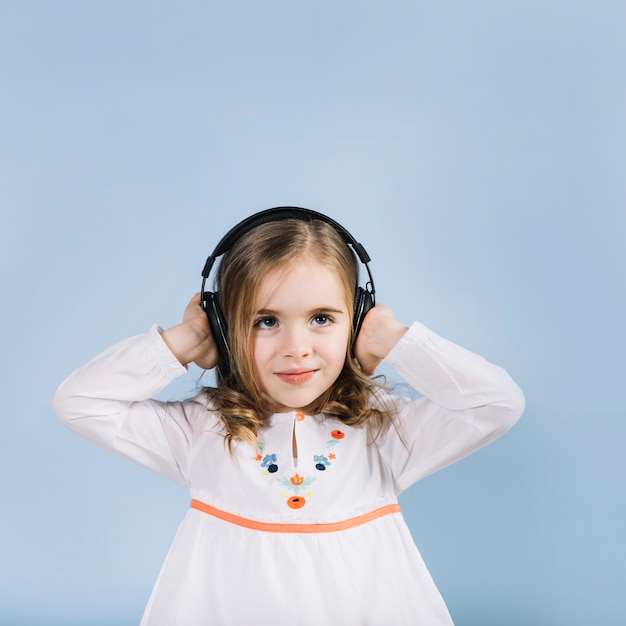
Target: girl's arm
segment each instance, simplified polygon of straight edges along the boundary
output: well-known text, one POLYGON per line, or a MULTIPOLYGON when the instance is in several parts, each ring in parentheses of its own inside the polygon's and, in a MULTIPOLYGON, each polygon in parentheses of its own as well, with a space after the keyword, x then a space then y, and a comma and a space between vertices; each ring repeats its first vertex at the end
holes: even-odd
MULTIPOLYGON (((521 415, 524 409, 524 395, 505 370, 480 356, 437 335, 419 323, 414 323, 388 352, 372 350, 362 359, 381 357, 424 397, 414 401, 404 398, 393 398, 396 428, 387 427, 376 442, 392 472, 399 492, 417 480, 454 462, 485 445, 508 430, 521 415)), ((386 328, 391 342, 393 324, 389 318, 394 315, 388 310, 377 320, 377 326, 386 328)), ((375 344, 371 336, 361 347, 375 344)), ((384 344, 384 339, 377 339, 378 346, 384 344)))
POLYGON ((167 403, 150 399, 172 381, 186 373, 186 364, 194 359, 200 364, 212 367, 216 359, 216 351, 208 330, 203 332, 201 316, 207 317, 199 304, 199 296, 195 296, 188 306, 182 323, 163 333, 156 325, 148 333, 127 339, 108 349, 71 374, 59 387, 52 402, 54 412, 69 428, 87 439, 115 453, 139 463, 179 483, 186 484, 187 461, 195 427, 210 415, 199 402, 167 403))

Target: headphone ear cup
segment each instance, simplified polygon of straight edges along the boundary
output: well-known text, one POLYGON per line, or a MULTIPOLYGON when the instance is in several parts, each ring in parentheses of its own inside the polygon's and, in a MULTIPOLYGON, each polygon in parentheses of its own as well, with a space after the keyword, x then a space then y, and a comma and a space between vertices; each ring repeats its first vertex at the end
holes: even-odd
POLYGON ((353 331, 353 344, 355 342, 366 314, 375 304, 373 296, 371 292, 361 287, 358 287, 356 294, 354 310, 353 331))
POLYGON ((228 363, 230 352, 227 339, 228 333, 228 325, 219 305, 219 293, 207 293, 203 306, 208 318, 209 324, 213 339, 215 343, 221 358, 228 363))

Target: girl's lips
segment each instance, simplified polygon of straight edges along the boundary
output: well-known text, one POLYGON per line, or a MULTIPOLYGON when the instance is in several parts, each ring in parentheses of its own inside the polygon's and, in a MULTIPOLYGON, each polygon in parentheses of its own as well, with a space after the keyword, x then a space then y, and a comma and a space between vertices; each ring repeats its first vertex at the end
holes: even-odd
POLYGON ((276 376, 284 382, 294 385, 304 384, 305 383, 312 379, 317 370, 305 370, 307 371, 282 372, 276 373, 276 376))

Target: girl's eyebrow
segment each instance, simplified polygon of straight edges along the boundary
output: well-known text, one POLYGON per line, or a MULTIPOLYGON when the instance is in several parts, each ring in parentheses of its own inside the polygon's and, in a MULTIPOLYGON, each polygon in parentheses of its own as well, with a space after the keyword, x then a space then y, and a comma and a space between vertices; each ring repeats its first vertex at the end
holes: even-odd
MULTIPOLYGON (((324 313, 331 313, 337 315, 344 314, 345 311, 331 307, 317 307, 306 313, 309 315, 324 313)), ((261 316, 277 316, 281 313, 275 310, 269 309, 261 309, 256 312, 256 315, 261 316)))
POLYGON ((332 307, 320 307, 315 309, 310 312, 311 313, 327 313, 338 314, 342 314, 346 311, 340 309, 336 309, 332 307))

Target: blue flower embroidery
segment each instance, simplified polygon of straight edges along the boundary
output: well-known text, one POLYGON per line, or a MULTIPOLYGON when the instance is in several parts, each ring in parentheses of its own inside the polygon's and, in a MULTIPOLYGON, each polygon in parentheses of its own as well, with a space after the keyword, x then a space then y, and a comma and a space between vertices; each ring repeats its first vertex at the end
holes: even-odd
POLYGON ((262 468, 267 468, 268 473, 275 473, 278 471, 277 458, 277 454, 267 454, 263 459, 261 465, 262 468))
POLYGON ((331 465, 331 463, 327 457, 323 455, 314 455, 314 460, 316 469, 320 471, 324 471, 327 467, 331 465))

